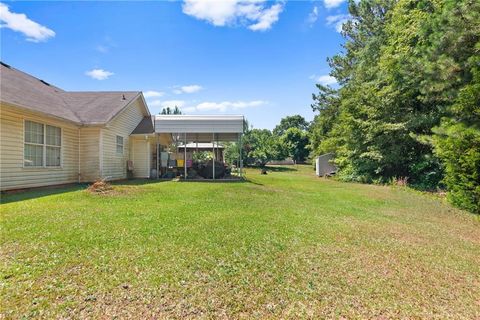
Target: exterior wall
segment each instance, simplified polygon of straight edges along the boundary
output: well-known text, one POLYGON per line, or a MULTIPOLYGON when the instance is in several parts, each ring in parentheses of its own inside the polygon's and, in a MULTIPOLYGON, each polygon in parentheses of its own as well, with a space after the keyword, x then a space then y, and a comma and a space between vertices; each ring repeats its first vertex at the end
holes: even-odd
POLYGON ((80 141, 80 148, 79 152, 80 164, 80 177, 81 182, 92 182, 100 177, 100 158, 99 154, 100 150, 100 128, 92 127, 87 127, 79 129, 80 141))
POLYGON ((0 190, 25 188, 78 182, 78 127, 70 123, 38 115, 32 112, 21 111, 17 109, 4 105, 0 105, 0 190), (60 127, 62 131, 61 167, 55 168, 32 168, 24 167, 24 119, 55 126, 60 127))
POLYGON ((131 150, 130 155, 133 162, 134 169, 133 173, 135 178, 149 178, 150 176, 151 160, 152 156, 151 152, 151 141, 140 137, 131 138, 131 150))
MULTIPOLYGON (((130 158, 130 135, 146 114, 141 99, 137 99, 104 127, 80 127, 70 122, 48 117, 2 104, 0 108, 0 189, 5 190, 35 187, 78 182, 91 182, 99 178, 120 179, 126 178, 126 163, 130 158), (61 167, 55 168, 34 168, 24 167, 24 120, 29 120, 58 127, 62 129, 61 167), (123 154, 116 154, 116 135, 122 136, 124 140, 124 147, 123 154)), ((144 158, 149 160, 151 156, 150 144, 147 142, 144 158)), ((150 161, 145 166, 145 172, 149 172, 150 161)))
POLYGON ((106 127, 101 130, 102 152, 100 171, 103 178, 107 178, 110 180, 121 179, 125 179, 127 174, 127 160, 131 159, 130 154, 130 134, 137 126, 146 114, 141 104, 141 100, 138 99, 126 108, 118 115, 108 123, 106 127), (116 151, 116 136, 118 135, 123 137, 124 147, 123 154, 118 154, 116 151))

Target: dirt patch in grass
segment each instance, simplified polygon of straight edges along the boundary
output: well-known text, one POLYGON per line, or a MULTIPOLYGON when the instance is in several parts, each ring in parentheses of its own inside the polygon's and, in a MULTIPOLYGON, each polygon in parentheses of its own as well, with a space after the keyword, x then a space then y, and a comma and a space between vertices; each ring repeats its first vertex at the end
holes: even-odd
POLYGON ((94 183, 88 187, 85 191, 86 192, 92 195, 106 197, 124 196, 128 195, 132 195, 139 192, 142 188, 140 186, 130 185, 113 185, 108 182, 104 180, 99 180, 94 183))
POLYGON ((107 181, 104 179, 101 179, 97 180, 92 184, 88 186, 87 191, 93 194, 107 194, 113 191, 114 189, 112 185, 107 181))

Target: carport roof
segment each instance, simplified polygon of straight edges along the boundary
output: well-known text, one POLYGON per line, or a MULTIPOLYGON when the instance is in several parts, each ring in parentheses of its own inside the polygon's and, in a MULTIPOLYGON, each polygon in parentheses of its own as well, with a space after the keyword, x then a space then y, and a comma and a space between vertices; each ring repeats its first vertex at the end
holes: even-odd
POLYGON ((243 133, 245 119, 243 115, 155 115, 155 132, 158 133, 187 134, 187 140, 190 141, 196 140, 211 141, 214 133, 216 140, 225 140, 235 141, 239 135, 243 133))

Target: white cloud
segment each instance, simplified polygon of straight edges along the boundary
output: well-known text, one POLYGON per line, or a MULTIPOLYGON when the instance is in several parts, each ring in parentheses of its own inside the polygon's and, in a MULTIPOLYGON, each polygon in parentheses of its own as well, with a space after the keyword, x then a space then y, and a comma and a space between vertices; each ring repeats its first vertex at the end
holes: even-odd
POLYGON ((197 111, 210 111, 214 110, 224 112, 228 110, 235 110, 264 105, 268 102, 260 100, 255 100, 254 101, 250 101, 246 102, 242 101, 229 102, 231 101, 215 102, 204 102, 199 104, 195 107, 197 111))
POLYGON ((237 110, 247 108, 256 107, 264 105, 269 102, 261 100, 245 101, 237 101, 207 102, 202 102, 195 105, 194 102, 196 101, 174 100, 163 101, 158 99, 157 100, 149 101, 148 104, 150 108, 159 108, 160 110, 167 107, 174 108, 176 105, 184 113, 209 112, 225 112, 231 110, 237 110))
POLYGON ((109 47, 102 45, 98 45, 96 48, 96 50, 102 53, 108 53, 109 51, 109 47))
POLYGON ((329 8, 334 8, 339 6, 344 2, 347 0, 324 0, 324 4, 326 8, 331 9, 329 8))
POLYGON ((143 93, 143 94, 146 99, 151 98, 160 97, 164 95, 166 93, 159 91, 146 91, 144 92, 143 93))
POLYGON ((181 109, 182 113, 188 113, 195 112, 196 110, 196 108, 194 107, 182 107, 181 109))
POLYGON ((35 42, 40 42, 48 40, 50 38, 56 36, 54 31, 31 20, 24 14, 14 13, 9 10, 8 6, 0 2, 0 22, 1 20, 0 28, 8 28, 14 31, 21 32, 26 36, 28 41, 35 42))
POLYGON ((185 101, 181 100, 174 100, 162 101, 156 100, 151 103, 150 104, 150 105, 155 106, 159 106, 163 108, 167 108, 168 107, 173 108, 176 106, 180 108, 184 107, 186 103, 185 101))
POLYGON ((265 31, 271 28, 271 27, 274 23, 278 21, 279 17, 279 15, 283 10, 283 4, 278 3, 274 5, 273 5, 268 9, 262 10, 264 11, 260 13, 258 20, 258 22, 249 26, 248 28, 253 31, 265 31))
POLYGON ((147 104, 150 107, 157 107, 161 106, 162 102, 162 101, 157 99, 157 100, 148 101, 147 104))
POLYGON ((319 12, 319 10, 317 6, 314 6, 312 10, 308 16, 307 21, 307 23, 311 26, 318 20, 319 12))
POLYGON ((319 76, 313 75, 309 77, 322 85, 333 85, 337 83, 337 80, 333 77, 329 75, 323 75, 319 76))
POLYGON ((341 14, 337 15, 327 16, 326 20, 328 26, 334 26, 337 32, 341 32, 343 24, 351 19, 351 16, 347 14, 341 14))
POLYGON ((178 88, 173 91, 175 94, 190 93, 194 93, 199 91, 203 89, 203 87, 199 85, 188 85, 186 86, 182 86, 178 88))
POLYGON ((112 39, 110 36, 105 36, 102 41, 103 42, 95 47, 95 48, 98 52, 106 54, 106 53, 110 52, 111 49, 117 46, 117 45, 112 39))
POLYGON ((115 74, 112 72, 101 69, 93 69, 84 73, 86 74, 86 75, 94 79, 99 80, 105 80, 109 78, 111 76, 115 74))
POLYGON ((264 0, 184 0, 183 8, 183 12, 198 19, 206 21, 216 26, 229 26, 238 24, 247 25, 250 30, 255 31, 264 31, 270 29, 273 24, 278 20, 280 14, 283 10, 284 5, 283 2, 278 2, 268 7, 268 1, 264 0))

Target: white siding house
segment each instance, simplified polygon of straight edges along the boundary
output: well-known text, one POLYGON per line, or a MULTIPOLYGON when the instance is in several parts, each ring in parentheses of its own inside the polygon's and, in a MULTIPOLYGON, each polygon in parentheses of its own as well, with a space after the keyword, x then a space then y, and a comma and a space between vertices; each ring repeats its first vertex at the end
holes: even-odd
MULTIPOLYGON (((214 178, 218 160, 223 160, 218 151, 218 141, 230 141, 241 142, 245 121, 242 115, 201 116, 183 115, 151 116, 142 93, 137 91, 95 92, 74 92, 66 91, 0 62, 0 191, 63 184, 89 182, 99 179, 117 180, 129 177, 128 170, 132 171, 131 176, 138 178, 160 177, 173 172, 186 178, 194 171, 190 150, 176 151, 174 156, 171 150, 174 145, 194 143, 198 150, 198 143, 211 143, 214 156, 212 168, 214 178), (170 153, 168 162, 159 161, 160 157, 170 153)), ((241 153, 237 165, 242 177, 242 166, 241 153)))
MULTIPOLYGON (((130 140, 130 135, 143 119, 151 117, 141 92, 67 92, 36 78, 2 63, 0 71, 1 80, 0 99, 0 190, 8 190, 80 182, 90 182, 100 178, 123 179, 127 177, 127 161, 131 159, 131 147, 138 149, 130 140)), ((145 169, 141 169, 138 176, 147 177, 145 169)), ((143 157, 149 158, 149 153, 143 157)), ((141 161, 140 167, 145 164, 141 161)))

